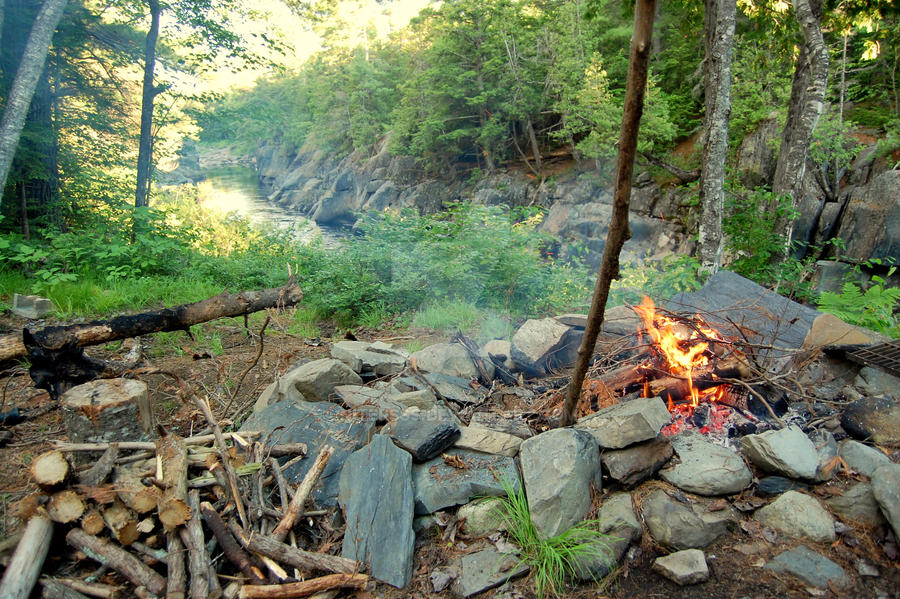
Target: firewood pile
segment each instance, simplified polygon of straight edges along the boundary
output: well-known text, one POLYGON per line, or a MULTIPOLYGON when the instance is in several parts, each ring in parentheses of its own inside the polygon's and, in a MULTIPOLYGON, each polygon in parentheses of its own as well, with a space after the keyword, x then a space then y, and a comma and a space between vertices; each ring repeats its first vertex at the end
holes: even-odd
POLYGON ((154 442, 80 443, 55 442, 56 448, 33 459, 31 473, 40 490, 18 502, 17 515, 28 523, 0 585, 1 597, 28 597, 40 573, 54 532, 74 550, 75 571, 97 566, 117 572, 116 585, 96 581, 97 575, 81 578, 59 576, 42 578, 43 597, 155 597, 204 599, 209 597, 272 598, 304 597, 332 589, 365 587, 370 577, 360 573, 361 563, 323 552, 310 552, 299 547, 293 528, 299 519, 321 515, 325 512, 304 512, 304 503, 331 457, 331 448, 325 446, 317 456, 307 456, 305 443, 266 446, 257 433, 222 433, 216 425, 213 434, 184 437, 162 430, 154 442), (314 459, 314 464, 296 488, 284 479, 283 470, 303 459, 314 459), (99 455, 92 463, 73 467, 99 455))

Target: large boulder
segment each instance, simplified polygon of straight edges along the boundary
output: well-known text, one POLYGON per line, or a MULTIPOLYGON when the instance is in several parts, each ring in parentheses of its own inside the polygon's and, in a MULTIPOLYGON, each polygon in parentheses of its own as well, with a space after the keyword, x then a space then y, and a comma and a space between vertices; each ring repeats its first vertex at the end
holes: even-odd
POLYGON ((531 375, 538 376, 545 374, 550 369, 561 364, 561 354, 568 354, 568 347, 571 343, 569 336, 570 327, 552 318, 545 318, 538 320, 530 319, 523 324, 514 335, 511 342, 511 358, 518 368, 531 375))
POLYGON ((310 402, 327 401, 337 385, 362 385, 362 379, 344 363, 335 359, 324 358, 304 364, 284 375, 279 383, 284 388, 288 389, 288 399, 299 399, 310 402))
POLYGON ((790 426, 784 429, 767 431, 760 434, 748 435, 742 438, 741 443, 742 450, 752 462, 767 471, 793 478, 799 478, 811 480, 816 477, 818 466, 818 454, 811 440, 796 426, 790 426))
POLYGON ((585 518, 590 509, 592 481, 599 487, 600 460, 597 444, 589 434, 571 429, 554 429, 531 438, 523 442, 520 449, 520 460, 531 517, 539 534, 546 538, 554 537, 585 518))
POLYGON ((343 538, 342 557, 366 562, 373 577, 399 588, 404 588, 412 576, 414 537, 413 530, 413 493, 410 455, 395 446, 387 436, 377 434, 367 446, 353 453, 345 461, 339 482, 339 499, 347 526, 343 538))
POLYGON ((427 372, 447 375, 464 379, 477 379, 479 374, 474 362, 465 347, 458 343, 439 343, 434 344, 412 354, 411 359, 415 361, 418 368, 427 372))
POLYGON ((874 496, 880 507, 882 512, 890 523, 896 537, 900 539, 900 464, 891 463, 880 466, 872 475, 872 487, 874 496))
POLYGON ((482 496, 503 496, 507 493, 504 484, 517 493, 521 487, 518 469, 513 458, 464 450, 454 450, 444 453, 448 457, 439 456, 423 463, 413 465, 413 478, 415 490, 415 511, 417 515, 428 514, 447 507, 468 503, 472 498, 482 496))
POLYGON ((442 451, 454 443, 460 436, 460 428, 456 416, 443 406, 436 406, 427 411, 420 410, 416 408, 407 409, 396 421, 391 428, 391 437, 397 445, 410 452, 417 462, 424 462, 439 455, 442 451))
POLYGON ((343 362, 357 373, 363 376, 388 376, 400 373, 405 369, 409 353, 404 350, 396 348, 383 342, 367 342, 343 340, 332 345, 331 356, 343 362))
POLYGON ((855 188, 852 192, 836 235, 847 243, 842 253, 847 259, 858 262, 862 262, 875 258, 881 259, 894 258, 900 254, 900 194, 896 193, 900 186, 900 170, 889 170, 877 175, 867 186, 855 188))

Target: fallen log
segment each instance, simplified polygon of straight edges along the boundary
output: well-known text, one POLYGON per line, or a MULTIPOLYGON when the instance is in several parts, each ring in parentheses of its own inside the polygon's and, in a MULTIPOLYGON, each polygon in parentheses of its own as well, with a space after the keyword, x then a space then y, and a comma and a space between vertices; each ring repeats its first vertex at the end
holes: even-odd
MULTIPOLYGON (((239 316, 270 308, 279 308, 293 306, 302 300, 303 292, 293 280, 283 287, 243 292, 237 295, 225 293, 197 302, 138 314, 118 316, 108 320, 49 327, 36 331, 29 331, 36 343, 46 350, 60 350, 67 345, 82 347, 164 331, 185 330, 194 325, 220 318, 239 316)), ((24 333, 0 336, 0 362, 22 357, 28 353, 23 340, 24 333)))
POLYGON ((0 597, 7 599, 28 599, 42 569, 51 543, 53 528, 53 523, 43 510, 38 510, 29 520, 22 538, 19 542, 0 583, 0 597))
POLYGON ((308 596, 319 592, 338 588, 362 590, 366 587, 369 577, 363 574, 333 574, 309 580, 275 585, 243 586, 239 595, 240 599, 290 599, 308 596))
POLYGON ((166 580, 160 575, 145 565, 137 558, 118 546, 93 536, 87 534, 79 528, 72 528, 66 536, 66 540, 69 545, 81 551, 94 560, 117 571, 136 586, 145 588, 153 595, 162 596, 166 589, 166 580))
POLYGON ((42 579, 41 583, 43 587, 42 592, 42 599, 88 599, 87 596, 52 579, 42 579))
POLYGON ((277 541, 269 536, 249 533, 232 526, 232 530, 238 538, 242 545, 251 551, 271 558, 281 563, 306 571, 321 571, 344 574, 350 574, 358 572, 361 567, 360 562, 346 558, 320 553, 305 551, 277 541))

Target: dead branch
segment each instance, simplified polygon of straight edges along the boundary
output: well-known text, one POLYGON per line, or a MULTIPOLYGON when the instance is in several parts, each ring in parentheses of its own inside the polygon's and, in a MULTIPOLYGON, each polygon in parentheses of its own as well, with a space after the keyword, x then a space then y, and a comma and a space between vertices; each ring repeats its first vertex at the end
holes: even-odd
POLYGON ((232 530, 244 547, 254 552, 274 559, 281 563, 306 571, 323 571, 335 573, 354 573, 360 571, 361 563, 351 559, 319 553, 304 551, 275 540, 269 536, 247 533, 232 526, 232 530))
POLYGON ((65 536, 68 544, 81 551, 94 560, 117 571, 136 586, 146 588, 150 593, 160 596, 165 592, 166 582, 164 578, 145 565, 135 557, 119 547, 94 536, 89 535, 80 529, 74 528, 65 536))
POLYGON ((188 569, 190 573, 190 596, 194 599, 205 599, 209 596, 210 580, 209 571, 210 565, 209 556, 206 551, 205 543, 199 511, 199 491, 191 490, 188 494, 188 501, 191 511, 191 517, 187 522, 185 526, 178 529, 181 539, 188 551, 188 569))
POLYGON ((284 516, 272 533, 272 537, 278 541, 283 541, 296 522, 302 511, 305 501, 318 478, 326 466, 331 456, 333 449, 329 446, 324 446, 311 467, 304 477, 296 493, 285 512, 284 516))
POLYGON ((53 522, 43 510, 38 510, 30 518, 23 534, 0 582, 0 597, 7 599, 27 599, 30 595, 45 561, 51 543, 53 528, 53 522))
POLYGON ((290 599, 308 596, 321 591, 338 588, 363 590, 366 586, 370 577, 363 574, 334 574, 300 582, 287 583, 279 585, 243 586, 239 594, 240 599, 290 599))
POLYGON ((252 564, 249 557, 241 548, 229 531, 225 523, 209 502, 201 502, 200 509, 206 523, 216 538, 225 555, 252 583, 257 584, 265 582, 265 576, 256 568, 252 564))
POLYGON ((270 315, 267 314, 264 322, 259 332, 259 337, 258 350, 254 359, 239 376, 237 382, 223 411, 226 415, 228 413, 231 406, 239 391, 244 379, 247 375, 258 363, 262 355, 264 347, 264 332, 271 319, 270 315))

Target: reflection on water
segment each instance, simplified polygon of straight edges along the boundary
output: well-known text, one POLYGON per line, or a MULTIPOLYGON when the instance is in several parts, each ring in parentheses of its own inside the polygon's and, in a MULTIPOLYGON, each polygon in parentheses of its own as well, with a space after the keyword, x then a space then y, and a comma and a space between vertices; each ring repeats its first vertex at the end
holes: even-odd
POLYGON ((340 239, 346 238, 347 234, 338 229, 319 226, 313 221, 267 200, 259 188, 256 173, 252 168, 241 166, 229 166, 212 169, 207 172, 207 179, 197 184, 198 201, 205 208, 225 213, 234 212, 249 219, 253 224, 268 224, 283 229, 293 229, 301 241, 310 241, 320 234, 326 246, 336 245, 340 239))

